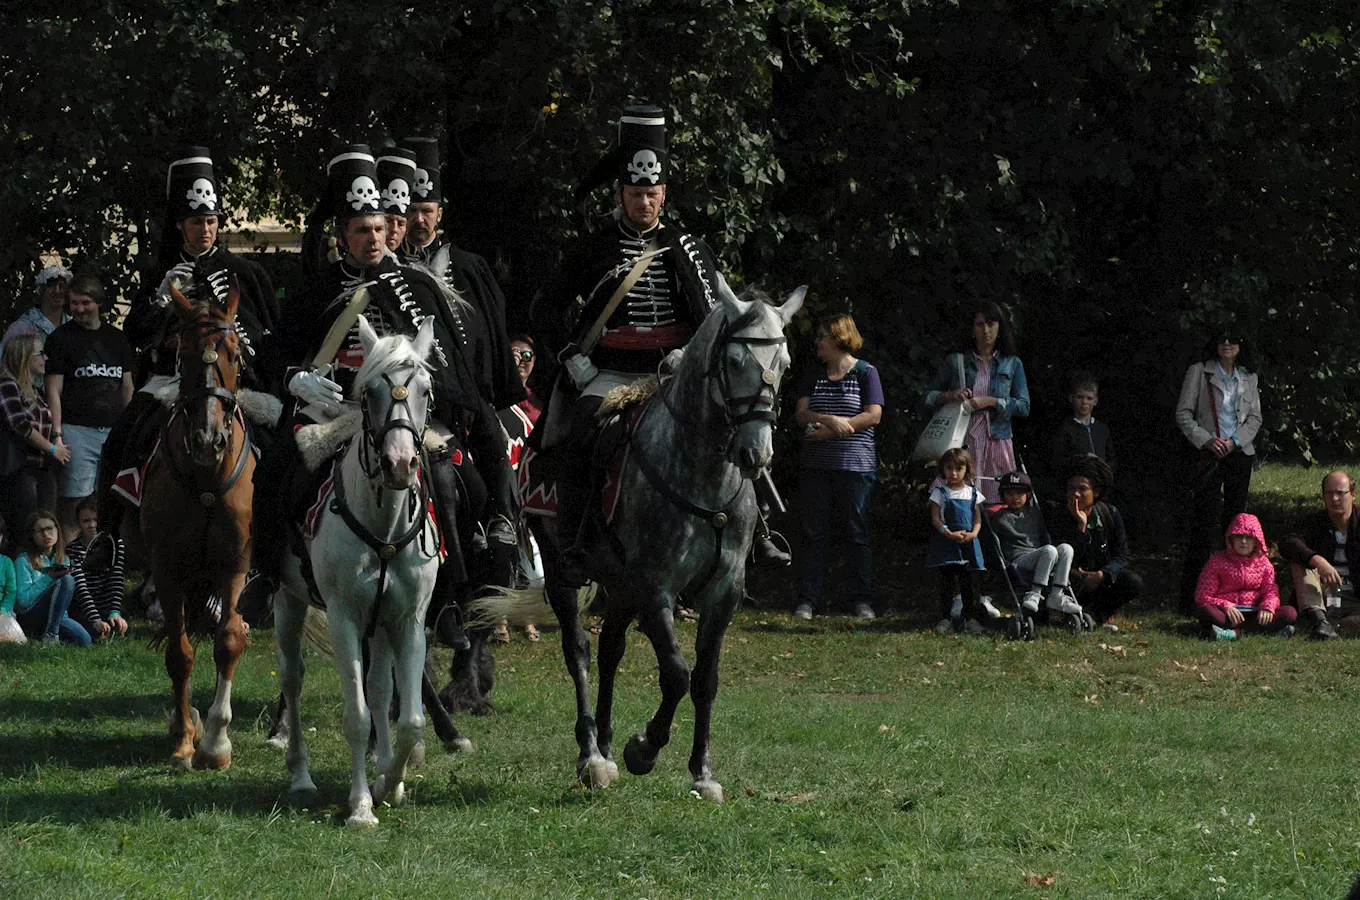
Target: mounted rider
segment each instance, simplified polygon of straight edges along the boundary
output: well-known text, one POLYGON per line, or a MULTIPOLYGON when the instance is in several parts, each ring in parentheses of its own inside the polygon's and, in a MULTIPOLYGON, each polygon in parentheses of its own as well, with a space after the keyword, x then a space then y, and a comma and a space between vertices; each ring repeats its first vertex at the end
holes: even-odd
MULTIPOLYGON (((474 463, 485 484, 490 500, 487 539, 498 557, 493 582, 508 585, 513 563, 518 501, 513 471, 505 459, 503 435, 492 442, 491 435, 500 428, 493 411, 508 409, 526 398, 506 331, 506 305, 504 296, 485 258, 458 248, 440 230, 444 209, 438 141, 430 137, 410 137, 402 143, 415 162, 414 178, 409 184, 406 237, 397 253, 404 263, 427 268, 468 304, 459 318, 458 342, 492 418, 480 424, 477 434, 486 436, 486 442, 473 441, 469 444, 474 463)), ((400 197, 399 188, 391 193, 393 203, 400 197)))
POLYGON ((161 256, 146 289, 134 299, 122 329, 141 357, 139 380, 143 384, 111 430, 103 448, 97 489, 100 532, 93 540, 83 563, 89 571, 100 571, 113 562, 114 538, 121 526, 125 507, 112 487, 117 474, 126 469, 139 469, 145 462, 170 412, 157 395, 177 384, 177 322, 171 307, 170 284, 191 300, 209 299, 225 309, 231 280, 236 279, 240 296, 236 320, 242 354, 241 385, 254 390, 265 390, 260 353, 279 320, 279 310, 271 280, 262 265, 236 256, 217 244, 224 215, 223 199, 208 148, 193 145, 182 149, 168 167, 166 179, 166 218, 161 256))
POLYGON ((431 357, 434 396, 430 427, 439 437, 429 455, 428 477, 440 527, 449 552, 446 563, 452 584, 467 581, 455 520, 456 484, 467 479, 464 447, 468 433, 487 441, 481 422, 491 416, 459 348, 466 306, 431 275, 400 264, 386 246, 386 216, 379 193, 377 163, 366 144, 341 147, 328 164, 327 206, 331 214, 339 258, 323 266, 309 292, 290 305, 267 353, 276 382, 286 389, 285 409, 276 443, 255 471, 254 564, 271 593, 277 586, 287 541, 286 522, 298 514, 300 457, 295 429, 309 424, 326 422, 337 416, 365 356, 356 321, 362 315, 379 336, 398 333, 414 338, 423 319, 434 318, 434 341, 431 357))
MULTIPOLYGON (((535 329, 555 350, 568 378, 559 378, 557 390, 570 393, 552 398, 547 433, 537 432, 547 447, 560 440, 573 461, 561 467, 557 484, 559 534, 563 543, 563 582, 570 587, 586 583, 583 555, 590 543, 588 507, 594 488, 589 465, 597 429, 596 416, 604 396, 614 388, 654 374, 668 353, 683 348, 718 300, 721 277, 716 256, 702 239, 666 225, 659 218, 666 199, 667 160, 665 111, 655 106, 627 106, 619 120, 616 146, 578 191, 578 199, 615 173, 619 206, 613 225, 583 237, 567 248, 558 273, 531 310, 535 329)), ((787 565, 791 557, 774 545, 762 516, 752 553, 756 565, 787 565)))

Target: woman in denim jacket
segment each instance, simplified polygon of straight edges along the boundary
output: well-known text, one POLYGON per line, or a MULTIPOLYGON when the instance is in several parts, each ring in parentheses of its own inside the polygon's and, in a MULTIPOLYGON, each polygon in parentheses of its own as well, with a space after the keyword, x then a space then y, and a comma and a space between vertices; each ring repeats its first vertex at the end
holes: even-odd
POLYGON ((970 401, 974 411, 965 442, 973 456, 979 487, 988 503, 1001 502, 996 479, 1016 468, 1013 446, 1012 418, 1029 416, 1030 400, 1023 364, 1016 355, 1013 331, 999 306, 992 301, 975 306, 971 321, 971 332, 965 344, 966 350, 946 356, 922 398, 921 411, 928 417, 940 406, 951 402, 970 401), (964 382, 959 384, 959 357, 963 362, 964 382))

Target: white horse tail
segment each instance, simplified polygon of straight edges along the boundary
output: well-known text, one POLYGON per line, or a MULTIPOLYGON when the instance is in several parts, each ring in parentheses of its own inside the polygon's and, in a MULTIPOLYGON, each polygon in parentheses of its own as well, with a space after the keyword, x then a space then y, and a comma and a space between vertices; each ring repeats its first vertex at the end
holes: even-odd
POLYGON ((304 618, 303 629, 303 638, 327 656, 334 657, 334 651, 330 638, 327 616, 323 610, 308 605, 304 618))
POLYGON ((554 614, 547 602, 546 590, 540 585, 521 589, 515 589, 488 586, 488 593, 469 602, 467 607, 466 626, 476 628, 490 628, 504 620, 520 626, 530 622, 543 622, 554 614))

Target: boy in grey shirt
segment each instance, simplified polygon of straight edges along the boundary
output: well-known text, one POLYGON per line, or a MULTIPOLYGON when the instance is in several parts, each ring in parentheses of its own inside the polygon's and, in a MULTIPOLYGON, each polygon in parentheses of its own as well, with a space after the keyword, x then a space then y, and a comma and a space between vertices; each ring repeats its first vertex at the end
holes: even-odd
POLYGON ((1032 490, 1031 481, 1026 473, 1017 471, 1005 474, 999 480, 999 491, 1005 505, 990 517, 991 526, 1000 541, 1003 555, 1009 564, 1030 577, 1030 587, 1022 601, 1022 606, 1031 613, 1036 612, 1047 594, 1047 608, 1065 615, 1081 614, 1082 608, 1067 592, 1070 568, 1075 554, 1070 544, 1052 544, 1039 506, 1029 502, 1032 490))

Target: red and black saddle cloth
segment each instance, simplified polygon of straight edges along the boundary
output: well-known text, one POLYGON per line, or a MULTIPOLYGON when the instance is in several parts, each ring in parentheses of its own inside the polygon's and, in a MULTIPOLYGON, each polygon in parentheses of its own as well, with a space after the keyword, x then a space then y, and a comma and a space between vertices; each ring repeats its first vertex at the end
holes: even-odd
MULTIPOLYGON (((339 475, 339 458, 334 464, 328 467, 326 476, 317 487, 313 502, 308 506, 296 526, 301 536, 305 541, 310 542, 315 535, 324 514, 331 511, 330 504, 335 492, 334 488, 335 480, 339 475)), ((438 553, 440 564, 447 558, 447 546, 444 536, 439 528, 433 497, 427 492, 422 492, 425 500, 428 533, 438 535, 439 545, 438 553)), ((419 473, 416 478, 424 479, 423 473, 419 473)))
POLYGON ((556 516, 558 509, 556 481, 562 465, 591 465, 595 482, 600 484, 600 513, 605 523, 611 523, 621 495, 621 479, 631 448, 629 437, 648 405, 648 399, 622 409, 603 423, 595 441, 590 460, 571 457, 569 447, 560 443, 544 453, 526 445, 518 469, 519 488, 524 512, 531 515, 556 516))

